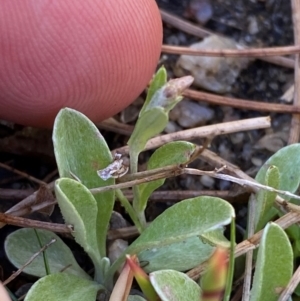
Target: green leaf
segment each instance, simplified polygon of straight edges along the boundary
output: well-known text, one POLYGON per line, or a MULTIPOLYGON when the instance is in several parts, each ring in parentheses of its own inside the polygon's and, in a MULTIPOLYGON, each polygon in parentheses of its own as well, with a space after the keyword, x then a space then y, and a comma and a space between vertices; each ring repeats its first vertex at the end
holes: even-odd
MULTIPOLYGON (((77 263, 70 249, 55 233, 45 230, 36 230, 43 245, 49 243, 52 239, 56 239, 56 242, 51 245, 44 251, 48 259, 51 274, 52 273, 58 273, 65 269, 65 273, 76 275, 82 278, 91 279, 80 267, 77 263)), ((19 269, 36 253, 41 249, 34 229, 30 228, 24 228, 15 231, 8 235, 5 241, 5 250, 9 260, 19 269)), ((46 272, 43 257, 41 252, 34 260, 31 264, 25 267, 24 272, 33 276, 42 277, 46 275, 46 272)))
POLYGON ((148 140, 158 134, 164 129, 167 124, 168 120, 168 116, 165 112, 163 108, 159 107, 155 107, 146 111, 142 114, 138 120, 134 130, 128 142, 130 148, 130 152, 134 153, 138 155, 144 148, 148 140))
POLYGON ((184 301, 199 301, 200 297, 201 291, 200 287, 191 279, 187 275, 183 273, 172 270, 162 270, 160 271, 154 272, 149 275, 150 280, 155 290, 161 299, 163 301, 177 300, 184 301))
MULTIPOLYGON (((172 245, 184 244, 187 241, 193 245, 197 245, 196 241, 189 238, 196 237, 201 244, 207 244, 207 239, 205 242, 198 237, 214 230, 220 230, 225 225, 229 224, 235 215, 233 207, 227 202, 219 198, 203 196, 182 201, 169 208, 156 218, 130 246, 125 250, 124 254, 136 254, 139 256, 144 251, 153 249, 147 254, 154 255, 156 250, 163 253, 162 248, 168 248, 169 262, 173 260, 177 260, 178 254, 176 247, 172 247, 172 245)), ((192 260, 196 257, 193 249, 189 248, 182 256, 186 256, 192 260)), ((111 273, 115 270, 124 258, 122 255, 112 266, 111 273)), ((188 261, 184 263, 191 265, 188 261)), ((212 250, 208 246, 207 250, 212 250)), ((202 255, 196 254, 200 257, 202 255)))
POLYGON ((166 269, 170 269, 180 271, 185 271, 191 269, 196 266, 207 260, 211 255, 215 247, 211 244, 202 240, 198 236, 194 236, 186 239, 177 243, 174 243, 167 246, 157 247, 147 249, 143 251, 138 254, 139 261, 146 264, 143 268, 147 273, 159 270, 166 269))
POLYGON ((98 269, 101 265, 101 258, 98 250, 97 241, 97 234, 95 230, 98 210, 96 200, 89 190, 82 184, 74 180, 66 178, 61 178, 56 181, 55 186, 55 190, 58 203, 65 220, 67 224, 70 224, 74 226, 74 232, 72 233, 75 238, 76 242, 80 244, 91 258, 96 268, 96 273, 100 271, 98 269))
POLYGON ((263 183, 265 180, 267 171, 269 167, 273 165, 277 167, 279 171, 279 176, 280 180, 279 189, 288 191, 292 193, 296 191, 299 186, 300 182, 300 167, 299 169, 300 161, 300 144, 291 144, 281 149, 268 159, 266 163, 262 166, 257 175, 255 179, 260 183, 263 183))
POLYGON ((140 117, 144 112, 156 91, 166 84, 167 80, 167 74, 166 70, 164 66, 162 66, 156 73, 154 77, 151 82, 150 86, 148 90, 146 99, 142 108, 139 114, 140 117))
POLYGON ((204 233, 221 228, 231 222, 231 218, 235 215, 233 207, 228 203, 220 198, 203 196, 190 199, 184 200, 169 208, 156 218, 151 224, 133 243, 129 248, 133 250, 144 250, 149 247, 160 247, 183 241, 190 237, 202 235, 204 233))
POLYGON ((97 291, 104 288, 95 282, 88 280, 80 278, 76 276, 65 273, 59 273, 57 274, 53 274, 46 276, 35 282, 25 297, 25 301, 42 301, 40 300, 49 301, 96 301, 97 291))
POLYGON ((275 223, 269 223, 265 228, 262 237, 259 249, 253 281, 253 285, 250 301, 277 301, 280 293, 280 289, 285 288, 292 276, 293 270, 293 254, 291 245, 287 236, 283 229, 275 223))
MULTIPOLYGON (((112 162, 112 157, 109 149, 104 139, 94 124, 84 115, 72 109, 66 108, 60 111, 56 118, 54 126, 53 135, 54 150, 60 177, 74 178, 79 180, 84 185, 89 188, 94 188, 114 184, 114 179, 103 181, 97 174, 97 170, 103 169, 112 162)), ((98 245, 102 258, 106 253, 106 235, 110 218, 114 203, 114 191, 108 191, 95 196, 99 210, 98 211, 97 224, 95 228, 97 232, 98 245)))
MULTIPOLYGON (((264 217, 265 217, 273 206, 277 195, 277 193, 275 192, 268 191, 261 189, 256 195, 255 221, 255 225, 256 231, 261 230, 265 225, 264 217)), ((280 185, 280 176, 279 171, 277 167, 273 165, 272 165, 267 168, 264 181, 262 184, 278 189, 280 185)))
MULTIPOLYGON (((159 148, 153 153, 148 162, 147 170, 149 170, 157 168, 174 164, 183 164, 189 161, 190 158, 196 148, 194 144, 187 142, 180 141, 168 143, 159 148)), ((144 210, 146 206, 148 200, 151 194, 158 188, 164 184, 165 179, 158 180, 142 184, 138 186, 139 194, 139 200, 140 210, 144 210)))

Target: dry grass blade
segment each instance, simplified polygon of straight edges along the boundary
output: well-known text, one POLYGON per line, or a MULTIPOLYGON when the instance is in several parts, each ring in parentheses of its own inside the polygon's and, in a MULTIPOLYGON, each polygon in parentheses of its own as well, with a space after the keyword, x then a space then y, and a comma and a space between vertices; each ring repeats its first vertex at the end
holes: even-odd
POLYGON ((59 233, 71 233, 72 231, 70 227, 66 225, 47 222, 43 222, 30 219, 11 215, 0 213, 0 222, 4 224, 8 224, 17 226, 30 228, 43 229, 59 233))
POLYGON ((27 179, 40 185, 46 184, 46 183, 24 172, 18 170, 14 168, 0 162, 0 167, 10 171, 23 177, 27 179))
POLYGON ((162 45, 162 52, 172 54, 190 55, 197 56, 221 57, 253 57, 260 58, 270 56, 284 55, 291 54, 300 53, 300 46, 289 46, 279 47, 247 49, 239 49, 235 50, 231 49, 225 50, 214 50, 194 49, 187 47, 176 46, 166 45, 162 45))
MULTIPOLYGON (((184 140, 189 141, 198 138, 203 138, 210 137, 232 133, 243 131, 246 131, 254 129, 260 129, 267 128, 271 126, 271 122, 270 117, 260 117, 258 118, 253 118, 228 122, 212 125, 199 127, 181 131, 156 137, 149 140, 144 150, 154 149, 172 141, 184 140)), ((127 154, 129 150, 129 146, 125 146, 114 150, 113 153, 117 152, 123 154, 127 154)))
POLYGON ((282 104, 270 103, 264 103, 264 102, 240 99, 229 97, 221 96, 209 93, 188 89, 183 92, 184 96, 192 99, 200 101, 204 101, 210 104, 227 106, 244 109, 251 110, 267 112, 288 113, 300 113, 300 107, 282 104))

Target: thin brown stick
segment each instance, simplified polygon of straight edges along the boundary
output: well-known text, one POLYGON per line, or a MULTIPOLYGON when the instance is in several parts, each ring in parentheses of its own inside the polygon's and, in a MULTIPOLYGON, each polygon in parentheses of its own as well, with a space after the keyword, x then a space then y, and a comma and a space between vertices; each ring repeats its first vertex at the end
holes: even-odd
MULTIPOLYGON (((188 22, 178 17, 163 10, 160 10, 161 12, 162 17, 163 21, 178 29, 182 31, 200 38, 204 38, 211 35, 216 33, 207 30, 202 27, 198 24, 197 26, 190 22, 188 22)), ((276 56, 274 57, 261 57, 260 59, 264 61, 288 68, 294 68, 294 60, 292 59, 280 56, 276 56)))
POLYGON ((292 46, 276 47, 264 48, 242 49, 219 49, 217 50, 195 49, 188 47, 176 46, 166 45, 162 45, 162 52, 172 54, 198 56, 221 57, 254 57, 259 58, 263 57, 272 56, 292 54, 296 54, 300 52, 300 46, 292 46))
MULTIPOLYGON (((30 195, 26 198, 14 206, 10 208, 10 209, 5 212, 8 214, 14 214, 14 212, 34 205, 36 201, 36 198, 38 191, 35 191, 34 193, 30 195)), ((54 182, 50 182, 52 183, 47 184, 47 188, 50 190, 52 190, 54 187, 54 182)))
POLYGON ((113 118, 109 118, 97 124, 97 127, 101 129, 102 129, 116 133, 123 135, 130 136, 133 131, 134 127, 134 126, 122 123, 113 118))
MULTIPOLYGON (((293 21, 295 46, 300 46, 300 0, 291 0, 293 21)), ((293 105, 300 108, 300 58, 298 53, 295 57, 294 77, 295 81, 294 100, 293 105)), ((298 143, 300 134, 300 114, 296 114, 292 117, 288 144, 298 143)))
POLYGON ((300 113, 300 107, 296 106, 283 104, 267 103, 262 102, 258 101, 253 101, 242 99, 238 99, 230 97, 221 96, 209 93, 187 89, 183 93, 184 96, 198 101, 202 101, 206 102, 210 104, 228 106, 243 109, 250 110, 267 112, 286 113, 300 113))
MULTIPOLYGON (((150 196, 149 200, 153 202, 177 202, 181 200, 186 199, 192 198, 200 196, 212 196, 221 198, 226 200, 230 202, 230 203, 235 202, 241 202, 245 200, 249 195, 243 188, 235 192, 231 190, 226 190, 222 191, 216 190, 187 190, 183 191, 173 190, 168 190, 154 191, 150 196)), ((133 196, 132 191, 125 190, 127 191, 123 191, 124 195, 127 199, 132 200, 133 196)))
POLYGON ((29 265, 43 252, 51 245, 56 242, 56 239, 52 239, 51 241, 44 246, 28 260, 22 267, 15 272, 8 278, 3 282, 3 285, 6 285, 13 280, 29 265))
MULTIPOLYGON (((271 126, 271 122, 270 117, 260 117, 258 118, 254 118, 234 121, 217 124, 214 125, 204 126, 177 132, 159 136, 154 138, 150 139, 146 145, 144 150, 154 149, 167 143, 173 141, 183 140, 188 141, 195 139, 202 138, 211 137, 243 131, 248 131, 248 130, 268 128, 271 126)), ((127 154, 129 151, 129 147, 125 146, 114 150, 113 153, 117 152, 123 154, 127 154)))
POLYGON ((17 200, 26 198, 34 192, 34 190, 29 188, 27 189, 10 189, 0 188, 0 199, 11 200, 17 200))
POLYGON ((45 182, 38 179, 24 172, 18 170, 14 168, 0 162, 0 167, 1 167, 14 173, 19 175, 23 177, 40 185, 46 184, 45 183, 45 182))
POLYGON ((289 58, 281 56, 277 56, 275 57, 267 57, 259 58, 262 60, 266 62, 267 62, 280 66, 291 69, 295 68, 294 67, 294 59, 289 58))
POLYGON ((61 233, 70 233, 72 232, 70 227, 66 225, 47 222, 43 222, 26 218, 11 215, 3 213, 0 213, 0 222, 6 224, 22 227, 32 228, 49 230, 54 232, 61 233))
POLYGON ((161 17, 162 15, 162 20, 170 25, 187 33, 195 36, 200 38, 204 38, 213 34, 213 32, 202 28, 201 26, 197 26, 192 23, 185 20, 165 11, 161 9, 160 8, 161 17))

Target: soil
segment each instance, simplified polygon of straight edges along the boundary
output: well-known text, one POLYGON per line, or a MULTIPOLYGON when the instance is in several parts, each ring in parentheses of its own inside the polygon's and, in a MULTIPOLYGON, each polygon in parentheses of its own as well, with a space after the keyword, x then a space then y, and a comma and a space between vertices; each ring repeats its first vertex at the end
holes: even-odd
MULTIPOLYGON (((213 12, 207 23, 202 26, 216 33, 224 35, 252 47, 264 47, 293 45, 293 27, 292 23, 290 1, 274 0, 210 0, 198 0, 209 4, 213 12)), ((36 178, 49 182, 57 178, 56 168, 51 139, 51 131, 27 128, 0 120, 0 162, 36 178)), ((213 139, 209 148, 216 153, 253 177, 265 161, 278 149, 286 145, 290 126, 291 116, 287 114, 271 114, 272 119, 272 128, 267 130, 255 130, 247 132, 220 136, 213 139), (266 142, 262 142, 264 137, 270 138, 266 142)), ((234 84, 229 95, 233 97, 272 103, 283 103, 280 98, 287 88, 293 81, 293 70, 262 61, 256 60, 243 70, 234 84)), ((0 212, 4 212, 9 208, 34 191, 38 189, 38 185, 27 176, 21 176, 0 166, 0 212)), ((215 191, 234 190, 238 188, 224 181, 200 179, 189 176, 184 176, 167 180, 162 190, 208 190, 215 191)), ((203 125, 215 124, 227 121, 270 115, 270 114, 221 106, 207 106, 213 113, 213 118, 206 121, 203 125)), ((200 40, 192 36, 164 23, 164 44, 187 46, 200 40)), ((187 0, 157 0, 159 7, 173 14, 197 24, 195 17, 187 18, 186 13, 191 2, 187 0)), ((7 261, 3 248, 3 243, 6 236, 18 227, 6 226, 0 230, 0 281, 5 279, 16 269, 7 261)), ((238 199, 231 199, 237 211, 237 222, 241 228, 245 229, 247 211, 245 202, 248 196, 238 199)), ((129 137, 105 130, 101 130, 111 149, 125 145, 129 137)), ((173 202, 158 201, 150 203, 147 213, 148 219, 152 220, 173 202)), ((27 283, 32 283, 35 279, 22 274, 8 286, 14 294, 27 283)), ((169 77, 174 77, 173 69, 178 56, 163 54, 161 62, 167 67, 169 77)), ((79 262, 86 262, 86 257, 78 246, 70 242, 79 262)), ((215 167, 198 160, 193 163, 193 167, 210 170, 215 167)), ((53 218, 45 217, 39 214, 31 217, 48 221, 60 219, 57 209, 53 218)), ((141 105, 140 99, 126 110, 136 111, 141 105)), ((143 168, 150 152, 141 155, 141 168, 143 168)), ((127 217, 122 208, 117 204, 115 209, 127 217)), ((125 112, 116 115, 116 120, 121 120, 125 112)), ((177 130, 184 129, 175 122, 177 130)), ((129 120, 128 124, 133 125, 135 120, 129 120)), ((24 292, 17 292, 18 297, 24 292)), ((91 268, 88 263, 86 269, 91 268)))

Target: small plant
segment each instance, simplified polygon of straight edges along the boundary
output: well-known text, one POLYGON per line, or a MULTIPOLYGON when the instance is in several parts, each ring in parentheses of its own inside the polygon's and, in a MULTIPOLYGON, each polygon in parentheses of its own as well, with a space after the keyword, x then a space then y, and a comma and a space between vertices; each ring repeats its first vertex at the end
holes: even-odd
MULTIPOLYGON (((127 177, 133 181, 133 203, 129 202, 118 185, 115 185, 115 179, 126 174, 128 168, 123 165, 122 158, 118 153, 113 157, 102 135, 91 121, 81 113, 68 108, 61 110, 56 119, 53 134, 54 149, 60 177, 55 184, 55 192, 58 204, 66 223, 72 228, 72 234, 92 260, 95 270, 92 278, 77 263, 69 247, 55 234, 47 230, 20 229, 10 234, 5 241, 5 250, 11 262, 18 267, 22 267, 30 257, 53 239, 56 241, 50 246, 29 265, 25 267, 24 272, 41 278, 31 287, 24 301, 54 300, 59 301, 78 300, 95 301, 97 297, 107 301, 112 293, 113 301, 124 300, 146 300, 141 297, 130 295, 130 286, 139 261, 150 263, 144 269, 150 276, 142 276, 152 293, 147 296, 148 300, 190 300, 216 301, 222 299, 229 300, 233 270, 235 241, 234 234, 234 225, 235 213, 233 207, 227 202, 219 198, 205 196, 184 200, 169 208, 159 216, 147 227, 145 209, 152 192, 161 186, 165 180, 164 171, 170 168, 175 173, 195 158, 199 147, 191 143, 182 141, 168 143, 157 149, 149 160, 147 168, 148 175, 155 171, 155 181, 138 183, 138 156, 145 148, 148 141, 164 129, 168 121, 168 113, 182 98, 181 94, 194 80, 189 76, 167 82, 165 69, 161 68, 154 77, 148 91, 147 97, 134 130, 129 140, 130 168, 131 173, 127 177), (111 263, 106 254, 106 235, 116 197, 124 207, 141 234, 120 256, 115 262, 111 263), (205 262, 212 256, 207 271, 199 284, 187 277, 183 272, 205 262), (223 236, 223 228, 232 222, 232 236, 230 242, 223 236), (114 283, 116 273, 127 261, 117 283, 114 283), (230 252, 229 266, 227 261, 230 252)), ((251 297, 251 301, 277 300, 282 288, 286 286, 293 273, 293 252, 287 234, 275 223, 266 223, 279 211, 274 208, 277 193, 273 191, 259 190, 255 195, 257 201, 255 226, 257 230, 264 229, 258 254, 251 297)), ((262 167, 256 178, 259 183, 293 193, 299 185, 300 177, 299 171, 291 177, 291 171, 296 170, 282 160, 288 157, 293 158, 300 155, 300 145, 293 145, 279 151, 262 167)), ((299 245, 296 241, 300 233, 297 225, 288 233, 294 241, 294 254, 299 254, 299 245)))

